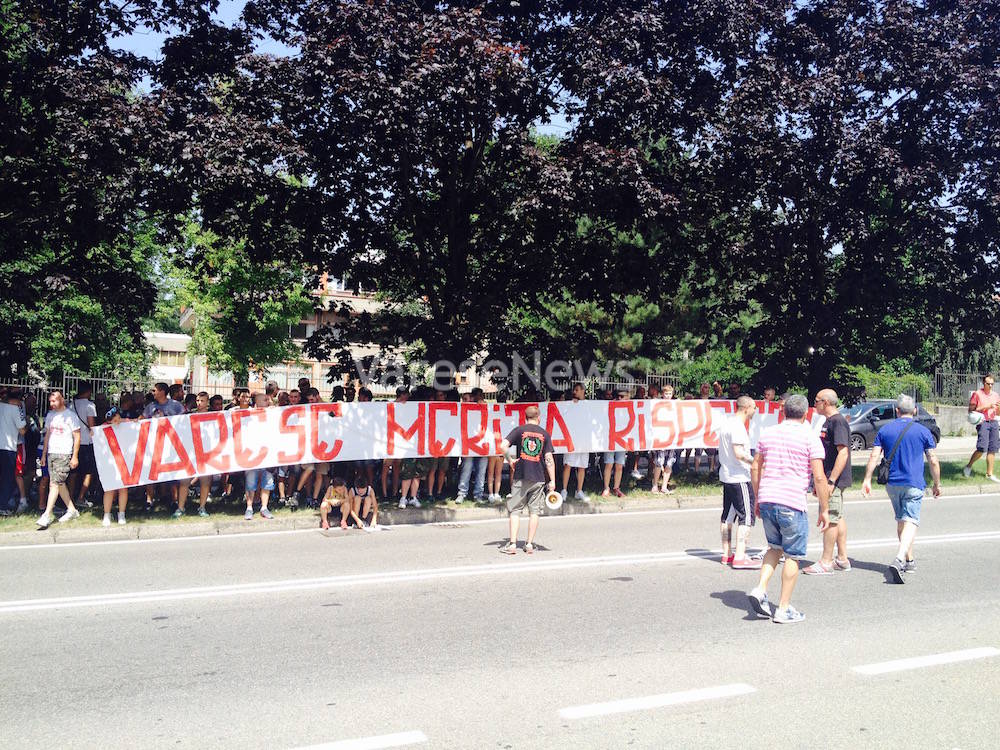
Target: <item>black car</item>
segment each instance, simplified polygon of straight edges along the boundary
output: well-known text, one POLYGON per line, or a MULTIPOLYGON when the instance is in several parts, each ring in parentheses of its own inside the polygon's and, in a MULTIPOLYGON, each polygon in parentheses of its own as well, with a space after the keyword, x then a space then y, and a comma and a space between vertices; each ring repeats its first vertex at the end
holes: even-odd
MULTIPOLYGON (((865 401, 840 411, 849 422, 851 434, 851 451, 860 451, 870 448, 879 429, 888 422, 895 419, 895 401, 889 400, 865 401)), ((941 431, 934 418, 918 403, 916 421, 930 430, 936 443, 940 443, 941 431)))

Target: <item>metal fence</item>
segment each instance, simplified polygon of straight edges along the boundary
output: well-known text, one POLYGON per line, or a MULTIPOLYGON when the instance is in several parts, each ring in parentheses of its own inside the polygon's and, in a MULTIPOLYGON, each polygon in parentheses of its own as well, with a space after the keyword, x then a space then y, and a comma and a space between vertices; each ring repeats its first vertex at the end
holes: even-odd
POLYGON ((972 393, 981 387, 984 373, 970 372, 965 372, 937 369, 934 374, 933 385, 933 394, 934 400, 944 404, 963 405, 968 403, 972 393))

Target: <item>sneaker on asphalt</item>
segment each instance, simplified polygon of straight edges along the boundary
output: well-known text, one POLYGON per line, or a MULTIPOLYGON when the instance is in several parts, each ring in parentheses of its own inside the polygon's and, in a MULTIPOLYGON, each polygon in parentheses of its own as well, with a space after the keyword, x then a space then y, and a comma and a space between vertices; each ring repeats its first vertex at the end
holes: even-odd
POLYGON ((43 512, 43 513, 36 521, 36 525, 42 529, 46 528, 52 523, 52 518, 48 514, 43 512))
POLYGON ((247 520, 252 520, 254 515, 252 508, 247 508, 244 515, 244 519, 247 520))
POLYGON ((79 518, 80 514, 79 511, 74 508, 73 510, 69 510, 58 519, 58 523, 65 523, 72 520, 79 518))
POLYGON ((517 551, 516 544, 515 542, 509 542, 500 548, 500 552, 504 554, 511 555, 516 555, 517 551))
POLYGON ((802 573, 808 575, 834 575, 834 567, 832 564, 828 567, 821 562, 823 561, 816 561, 816 562, 802 570, 802 573))
POLYGON ((790 605, 784 610, 776 609, 771 619, 774 623, 783 624, 787 624, 800 622, 805 619, 805 615, 790 605))
POLYGON ((111 526, 111 517, 109 513, 104 513, 102 520, 102 526, 106 528, 111 526))
POLYGON ((852 566, 849 559, 841 560, 838 558, 834 558, 834 568, 839 571, 844 571, 842 572, 850 571, 852 566))
POLYGON ((733 563, 734 557, 732 554, 727 556, 721 556, 721 564, 725 565, 729 565, 733 563))
POLYGON ((409 507, 420 508, 422 507, 421 503, 418 498, 412 497, 407 503, 409 507))
POLYGON ((127 523, 125 513, 123 512, 119 512, 117 521, 119 525, 124 525, 127 523))
POLYGON ((754 612, 765 617, 772 617, 771 607, 766 594, 761 588, 755 588, 748 593, 748 598, 754 612))
POLYGON ((971 477, 971 473, 972 473, 971 467, 967 466, 965 466, 962 470, 964 477, 969 478, 971 477))
POLYGON ((183 511, 179 508, 173 512, 173 513, 171 517, 173 519, 178 519, 184 516, 184 511, 183 511))
POLYGON ((747 558, 742 558, 732 560, 732 568, 738 570, 756 570, 761 568, 762 564, 760 560, 754 560, 747 558))
POLYGON ((205 518, 209 517, 209 514, 205 508, 201 507, 199 507, 197 513, 199 517, 205 518))
POLYGON ((916 569, 916 565, 915 560, 904 561, 904 565, 903 572, 909 574, 914 573, 916 569))
POLYGON ((274 518, 272 512, 267 508, 261 508, 260 514, 263 519, 270 520, 274 518))
POLYGON ((407 503, 406 498, 400 498, 399 502, 397 507, 400 509, 404 509, 407 507, 407 503))
POLYGON ((896 557, 889 566, 889 574, 893 581, 898 584, 903 584, 904 580, 905 562, 896 557))

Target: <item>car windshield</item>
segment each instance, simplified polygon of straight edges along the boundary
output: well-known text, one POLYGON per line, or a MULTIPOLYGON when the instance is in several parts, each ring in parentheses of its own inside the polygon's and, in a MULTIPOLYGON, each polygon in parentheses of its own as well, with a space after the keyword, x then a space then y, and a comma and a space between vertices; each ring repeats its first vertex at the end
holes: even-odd
POLYGON ((860 404, 841 409, 841 414, 848 418, 854 418, 858 417, 869 407, 864 404, 860 404))

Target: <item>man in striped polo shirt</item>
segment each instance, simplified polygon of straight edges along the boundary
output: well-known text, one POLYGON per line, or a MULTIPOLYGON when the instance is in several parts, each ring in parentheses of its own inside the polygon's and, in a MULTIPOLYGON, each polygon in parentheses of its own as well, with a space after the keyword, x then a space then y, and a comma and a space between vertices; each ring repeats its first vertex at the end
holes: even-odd
POLYGON ((751 468, 751 479, 769 549, 764 558, 758 586, 747 594, 756 613, 772 618, 774 623, 795 623, 805 619, 805 615, 791 606, 790 601, 799 572, 798 560, 805 556, 809 531, 806 500, 811 475, 820 507, 817 525, 824 532, 829 524, 828 505, 830 490, 823 466, 825 451, 819 438, 805 421, 809 403, 803 395, 788 396, 783 407, 784 421, 764 432, 759 439, 756 456, 751 468), (772 612, 766 593, 767 585, 783 553, 786 558, 781 573, 781 589, 778 607, 772 612))

